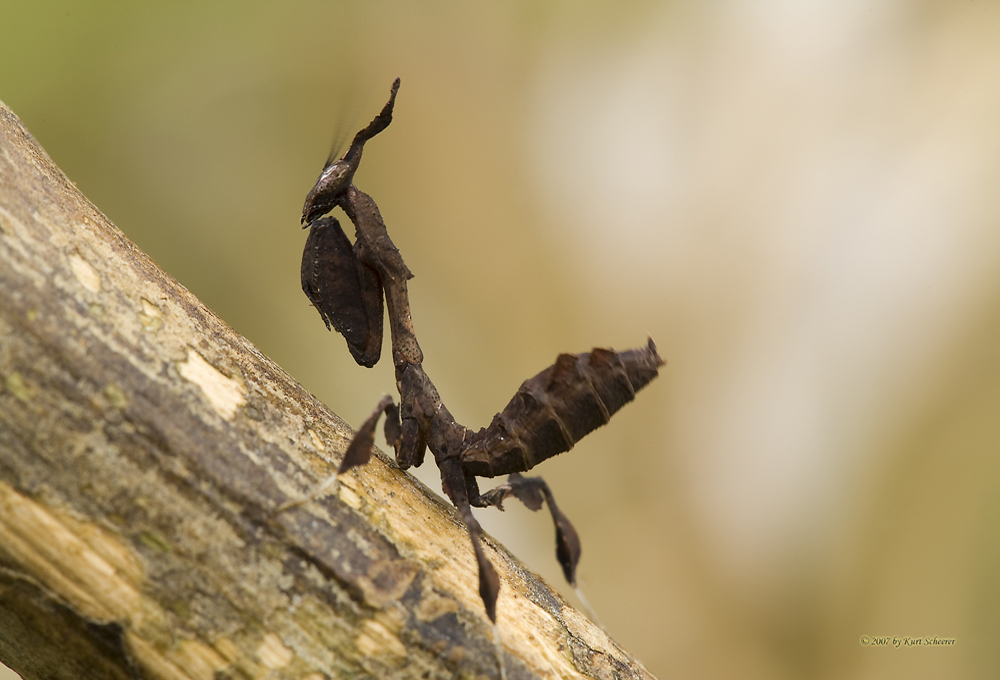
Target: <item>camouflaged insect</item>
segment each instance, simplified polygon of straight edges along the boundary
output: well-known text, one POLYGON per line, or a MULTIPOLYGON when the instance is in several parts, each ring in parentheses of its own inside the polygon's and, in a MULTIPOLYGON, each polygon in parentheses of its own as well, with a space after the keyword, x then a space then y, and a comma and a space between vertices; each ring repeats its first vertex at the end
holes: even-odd
POLYGON ((368 126, 357 133, 348 151, 339 159, 330 158, 303 205, 302 221, 310 231, 304 249, 301 271, 302 288, 325 322, 344 336, 354 359, 361 365, 371 367, 379 360, 382 341, 383 296, 388 312, 400 406, 386 395, 356 433, 339 468, 338 475, 370 460, 378 419, 386 413, 385 437, 395 450, 397 464, 404 469, 421 464, 429 448, 441 473, 443 489, 458 509, 470 533, 479 568, 479 589, 488 617, 495 623, 499 582, 498 575, 482 550, 479 527, 470 507, 501 507, 504 500, 512 495, 534 511, 547 504, 556 528, 557 557, 568 582, 574 586, 581 549, 577 532, 557 506, 548 485, 540 478, 529 478, 519 475, 545 460, 569 449, 584 436, 604 424, 656 376, 663 363, 651 338, 644 347, 621 352, 598 348, 583 354, 561 354, 553 365, 524 382, 504 410, 496 415, 489 426, 475 432, 455 422, 422 366, 423 357, 412 327, 407 288, 411 274, 390 238, 375 202, 352 184, 365 143, 389 125, 400 80, 393 83, 389 102, 368 126), (353 245, 334 218, 322 216, 340 206, 357 229, 353 245), (505 484, 480 494, 476 477, 493 477, 508 474, 505 484))

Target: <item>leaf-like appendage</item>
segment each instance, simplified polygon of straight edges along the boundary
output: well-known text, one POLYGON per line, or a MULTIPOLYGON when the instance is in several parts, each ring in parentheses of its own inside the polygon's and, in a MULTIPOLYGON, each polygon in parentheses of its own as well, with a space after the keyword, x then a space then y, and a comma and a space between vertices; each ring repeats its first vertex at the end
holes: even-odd
POLYGON ((565 578, 570 585, 576 586, 575 570, 580 559, 582 550, 578 534, 566 516, 552 503, 550 497, 550 509, 556 528, 556 556, 563 570, 565 578))
POLYGON ((356 362, 367 367, 373 367, 380 357, 382 341, 383 298, 381 285, 374 270, 360 261, 352 245, 335 218, 327 217, 312 222, 303 253, 301 277, 303 291, 319 312, 328 328, 333 327, 345 337, 350 351, 356 362))
POLYGON ((341 474, 352 468, 366 464, 372 456, 374 441, 374 437, 378 420, 384 411, 395 407, 390 396, 385 395, 381 400, 373 412, 365 421, 357 431, 346 452, 337 473, 341 474))

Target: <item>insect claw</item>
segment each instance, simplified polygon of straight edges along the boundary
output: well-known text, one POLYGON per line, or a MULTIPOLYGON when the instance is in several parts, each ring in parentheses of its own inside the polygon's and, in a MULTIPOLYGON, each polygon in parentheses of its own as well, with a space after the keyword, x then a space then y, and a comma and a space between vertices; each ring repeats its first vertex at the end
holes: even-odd
POLYGON ((580 585, 573 585, 574 592, 575 592, 588 617, 598 628, 607 632, 603 625, 598 618, 594 610, 585 596, 580 585))
POLYGON ((499 668, 500 676, 500 680, 506 680, 507 677, 502 654, 502 648, 499 633, 499 626, 495 621, 493 624, 494 644, 495 652, 499 668))
POLYGON ((278 514, 299 506, 322 497, 331 486, 337 486, 339 472, 331 475, 311 491, 305 495, 299 498, 286 501, 276 508, 275 513, 278 514))
POLYGON ((474 504, 477 507, 495 507, 501 511, 504 511, 503 505, 503 501, 513 493, 512 487, 508 484, 504 484, 481 494, 474 504))

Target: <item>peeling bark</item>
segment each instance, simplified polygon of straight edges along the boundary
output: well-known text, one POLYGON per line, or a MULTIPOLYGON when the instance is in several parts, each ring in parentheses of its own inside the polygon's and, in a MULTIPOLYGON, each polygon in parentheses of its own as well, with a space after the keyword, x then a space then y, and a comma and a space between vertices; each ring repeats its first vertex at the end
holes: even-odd
MULTIPOLYGON (((353 433, 342 421, 138 250, 67 180, 10 110, 0 103, 0 659, 30 680, 34 678, 211 678, 498 677, 492 629, 480 603, 475 558, 456 512, 382 456, 344 476, 336 494, 280 513, 273 511, 333 473, 353 433)), ((499 630, 508 677, 650 678, 644 668, 487 536, 484 547, 500 573, 499 630)))

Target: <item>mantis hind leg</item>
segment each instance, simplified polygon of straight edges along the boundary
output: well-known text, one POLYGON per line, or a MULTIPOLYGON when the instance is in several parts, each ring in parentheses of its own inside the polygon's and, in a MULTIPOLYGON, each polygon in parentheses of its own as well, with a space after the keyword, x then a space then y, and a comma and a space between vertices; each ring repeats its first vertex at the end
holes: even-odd
POLYGON ((546 482, 541 477, 525 477, 518 473, 512 473, 505 484, 480 494, 474 477, 467 481, 472 505, 478 507, 496 507, 502 511, 502 503, 507 497, 514 496, 533 511, 538 511, 544 503, 548 505, 556 530, 557 558, 568 582, 574 590, 590 619, 599 627, 603 628, 577 581, 576 570, 581 554, 581 548, 579 538, 574 528, 566 516, 560 511, 546 482))
POLYGON ((581 555, 581 547, 578 535, 568 518, 560 511, 546 482, 541 477, 525 477, 518 473, 512 473, 506 483, 482 494, 470 494, 471 505, 478 507, 487 507, 494 506, 502 510, 502 502, 512 495, 532 510, 537 512, 545 503, 548 507, 556 530, 556 554, 565 576, 571 586, 576 587, 576 568, 581 555))

